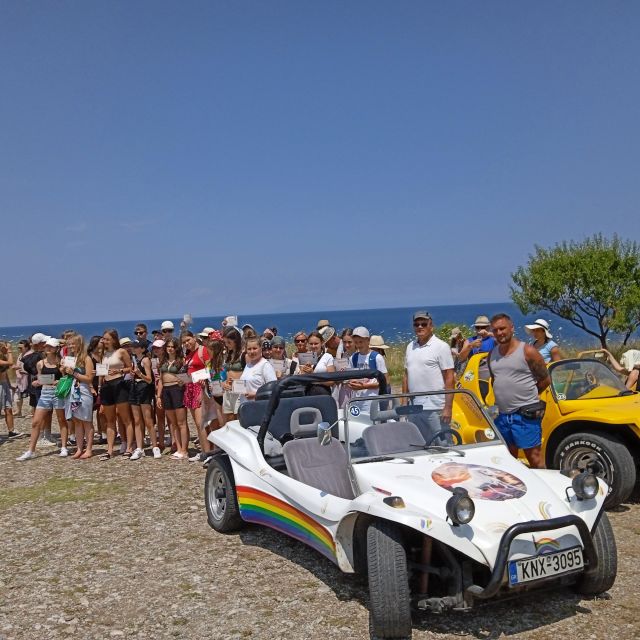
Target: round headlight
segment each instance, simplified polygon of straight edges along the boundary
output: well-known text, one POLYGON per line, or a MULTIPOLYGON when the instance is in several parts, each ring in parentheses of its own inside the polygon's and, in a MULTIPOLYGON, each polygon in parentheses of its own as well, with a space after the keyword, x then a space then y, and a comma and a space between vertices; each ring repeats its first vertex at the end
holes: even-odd
POLYGON ((471 521, 475 513, 475 506, 473 501, 469 496, 467 490, 461 487, 457 487, 453 490, 453 494, 446 504, 446 511, 449 518, 455 525, 466 524, 471 521))
POLYGON ((599 484, 596 476, 589 471, 585 471, 578 474, 572 479, 572 487, 578 499, 581 500, 593 499, 597 495, 599 488, 599 484))

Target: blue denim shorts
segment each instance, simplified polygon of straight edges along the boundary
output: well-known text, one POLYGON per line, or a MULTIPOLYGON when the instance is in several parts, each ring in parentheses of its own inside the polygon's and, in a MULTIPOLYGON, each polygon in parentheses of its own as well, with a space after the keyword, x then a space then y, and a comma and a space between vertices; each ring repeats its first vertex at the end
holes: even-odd
POLYGON ((55 392, 55 387, 45 386, 47 387, 43 387, 37 404, 37 408, 46 410, 63 409, 64 407, 64 399, 56 397, 55 392))
POLYGON ((541 445, 541 438, 542 434, 541 425, 541 419, 530 419, 524 418, 520 413, 513 413, 509 414, 499 414, 494 421, 496 426, 509 446, 514 446, 520 449, 529 449, 541 445))

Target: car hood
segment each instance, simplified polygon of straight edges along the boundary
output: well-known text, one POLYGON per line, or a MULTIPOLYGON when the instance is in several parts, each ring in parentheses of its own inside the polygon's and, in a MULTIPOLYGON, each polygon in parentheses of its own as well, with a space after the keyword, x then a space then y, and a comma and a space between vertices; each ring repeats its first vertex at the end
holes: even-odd
POLYGON ((598 421, 602 421, 614 423, 628 423, 640 425, 640 394, 632 394, 634 395, 607 398, 593 399, 559 400, 557 404, 560 412, 565 415, 571 413, 579 413, 581 417, 596 416, 598 421))
MULTIPOLYGON (((556 471, 534 471, 512 457, 504 445, 465 449, 465 456, 461 457, 452 452, 447 454, 411 456, 414 462, 410 463, 402 459, 384 462, 358 464, 353 467, 361 490, 378 495, 381 502, 386 495, 401 496, 406 506, 404 510, 385 505, 388 519, 396 519, 400 515, 403 522, 460 550, 492 567, 502 534, 513 524, 530 521, 537 521, 573 514, 583 517, 591 529, 606 494, 606 485, 602 484, 600 494, 595 500, 579 502, 572 493, 570 479, 556 471), (446 504, 456 486, 465 488, 474 501, 476 511, 473 520, 467 525, 454 526, 446 517, 446 504), (566 487, 572 500, 567 500, 566 487)), ((552 548, 567 548, 581 543, 576 527, 567 527, 550 533, 524 534, 516 539, 512 545, 511 558, 524 557, 537 554, 542 540, 547 539, 552 548)))

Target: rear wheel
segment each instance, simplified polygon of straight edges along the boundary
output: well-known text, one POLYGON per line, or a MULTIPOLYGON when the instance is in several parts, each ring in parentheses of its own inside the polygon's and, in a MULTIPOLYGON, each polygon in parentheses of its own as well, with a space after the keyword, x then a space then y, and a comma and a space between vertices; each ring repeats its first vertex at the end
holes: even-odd
POLYGON ((367 560, 370 601, 370 636, 375 639, 406 639, 411 637, 412 628, 410 604, 410 593, 406 551, 403 544, 402 532, 397 525, 383 520, 373 520, 367 531, 367 560))
POLYGON ((209 525, 217 531, 223 533, 232 532, 242 527, 243 523, 239 510, 232 467, 227 457, 218 455, 213 458, 208 464, 205 482, 205 502, 209 525))
POLYGON ((617 572, 617 549, 614 534, 607 513, 603 513, 593 534, 593 540, 598 559, 598 568, 591 574, 584 574, 576 585, 576 592, 585 595, 596 595, 609 590, 614 584, 617 572))
POLYGON ((561 441, 554 454, 553 465, 561 470, 583 470, 590 467, 596 475, 604 480, 609 485, 609 492, 604 504, 606 508, 612 508, 627 500, 631 494, 636 480, 636 470, 633 458, 627 447, 617 439, 609 435, 595 434, 585 432, 573 434, 561 441))

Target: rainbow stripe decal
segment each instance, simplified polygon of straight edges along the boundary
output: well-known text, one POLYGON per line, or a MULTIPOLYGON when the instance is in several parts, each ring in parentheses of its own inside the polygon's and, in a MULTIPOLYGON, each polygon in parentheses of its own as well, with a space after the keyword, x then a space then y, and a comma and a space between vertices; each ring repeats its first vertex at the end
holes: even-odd
POLYGON ((556 551, 560 549, 560 543, 556 540, 552 538, 545 537, 537 541, 534 538, 534 544, 537 552, 544 553, 548 553, 556 551))
POLYGON ((312 547, 335 562, 335 544, 329 531, 306 514, 280 499, 264 492, 248 486, 236 486, 241 517, 246 521, 255 523, 270 527, 302 542, 312 547))

